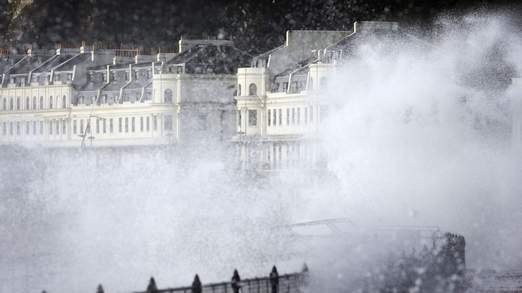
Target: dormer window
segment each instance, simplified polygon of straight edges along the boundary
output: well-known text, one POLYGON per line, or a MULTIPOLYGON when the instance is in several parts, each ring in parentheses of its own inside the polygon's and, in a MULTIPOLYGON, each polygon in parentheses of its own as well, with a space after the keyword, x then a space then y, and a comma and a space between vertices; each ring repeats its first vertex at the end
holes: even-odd
POLYGON ((255 83, 251 83, 249 86, 249 96, 256 96, 257 94, 257 87, 255 83))

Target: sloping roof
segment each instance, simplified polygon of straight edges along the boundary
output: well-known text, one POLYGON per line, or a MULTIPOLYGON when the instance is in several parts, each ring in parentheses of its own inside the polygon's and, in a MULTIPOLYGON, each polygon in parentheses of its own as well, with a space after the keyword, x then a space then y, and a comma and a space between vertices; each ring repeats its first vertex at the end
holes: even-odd
POLYGON ((217 74, 235 74, 238 67, 248 65, 251 58, 251 56, 233 46, 227 45, 204 44, 200 44, 192 47, 174 57, 166 62, 167 65, 176 64, 184 64, 186 73, 199 73, 200 69, 207 73, 211 72, 217 74))
POLYGON ((47 62, 42 66, 34 70, 35 73, 45 72, 49 71, 53 68, 74 57, 74 55, 56 55, 52 57, 52 59, 47 62))
POLYGON ((318 60, 317 59, 315 56, 310 56, 310 57, 303 60, 299 62, 288 68, 282 72, 274 76, 274 78, 278 78, 277 77, 289 75, 290 73, 297 70, 301 71, 306 70, 308 70, 308 66, 307 68, 306 65, 314 63, 318 60))
POLYGON ((74 66, 90 60, 91 57, 89 53, 83 53, 73 57, 65 63, 55 69, 55 71, 72 71, 74 66))
POLYGON ((5 56, 0 56, 0 73, 4 73, 6 71, 17 62, 21 60, 25 55, 9 55, 5 56))
POLYGON ((21 60, 10 69, 9 72, 11 74, 26 74, 37 67, 50 58, 52 58, 55 56, 43 55, 38 55, 34 56, 27 56, 21 60))

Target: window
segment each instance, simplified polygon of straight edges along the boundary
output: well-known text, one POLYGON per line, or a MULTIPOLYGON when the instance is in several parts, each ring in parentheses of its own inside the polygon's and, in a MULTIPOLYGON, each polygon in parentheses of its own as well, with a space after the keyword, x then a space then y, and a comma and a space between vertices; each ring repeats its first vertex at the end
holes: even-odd
POLYGON ((310 122, 312 123, 314 119, 313 106, 310 106, 310 111, 309 109, 310 115, 310 122))
POLYGON ((290 125, 290 110, 288 107, 286 110, 286 125, 290 125))
POLYGON ((27 120, 26 125, 25 134, 28 135, 30 134, 30 122, 28 121, 27 120))
POLYGON ((134 132, 135 132, 135 117, 132 117, 131 120, 131 131, 134 132))
POLYGON ((144 130, 144 124, 143 117, 140 117, 140 132, 143 132, 144 130))
POLYGON ((67 126, 67 121, 65 120, 63 120, 61 121, 62 125, 62 134, 66 134, 67 126))
POLYGON ((248 110, 248 118, 249 126, 255 127, 256 125, 257 127, 257 110, 248 110))
POLYGON ((271 126, 271 111, 269 108, 268 113, 268 126, 271 126))
POLYGON ((112 133, 113 133, 114 128, 113 127, 113 121, 112 117, 109 121, 109 132, 112 133))
POLYGON ((106 119, 102 119, 102 126, 103 132, 105 135, 106 131, 106 119))
POLYGON ((129 130, 129 122, 128 117, 125 117, 125 132, 128 132, 129 130))
POLYGON ((39 108, 42 109, 44 108, 44 100, 42 95, 40 98, 39 108))
POLYGON ((118 132, 120 132, 121 134, 122 130, 122 118, 120 118, 122 117, 118 118, 118 132))
POLYGON ((40 135, 43 135, 44 131, 44 122, 42 121, 40 121, 40 135))
POLYGON ((49 123, 49 135, 52 135, 53 133, 53 120, 50 120, 49 123))
POLYGON ((62 108, 66 108, 67 106, 67 99, 65 95, 62 97, 62 108))
POLYGON ((37 108, 37 104, 36 97, 33 97, 32 102, 32 108, 35 109, 37 108))
POLYGON ((278 112, 279 116, 279 125, 282 125, 282 109, 280 109, 278 110, 279 114, 278 112))
POLYGON ((73 123, 73 134, 77 134, 77 120, 74 120, 73 123))
POLYGON ((17 99, 16 97, 16 110, 20 110, 21 108, 21 104, 19 96, 17 99))
POLYGON ((14 103, 13 98, 10 98, 9 110, 14 110, 14 103))
POLYGON ((242 118, 241 111, 240 109, 238 112, 238 127, 242 127, 241 126, 242 120, 241 122, 242 118))
POLYGON ((56 123, 55 128, 56 126, 56 135, 59 135, 60 133, 60 125, 61 121, 59 120, 57 120, 56 123))
POLYGON ((3 100, 3 106, 2 108, 5 112, 7 109, 7 100, 5 97, 3 100))
POLYGON ((25 109, 28 110, 30 109, 30 98, 28 97, 26 97, 26 102, 25 109))
POLYGON ((100 130, 100 125, 99 118, 96 118, 96 133, 99 134, 100 130))
POLYGON ((283 92, 286 92, 288 88, 288 82, 283 82, 283 92))
POLYGON ((32 124, 33 129, 33 133, 31 134, 36 135, 37 133, 37 122, 35 121, 34 120, 32 124))
POLYGON ((256 84, 252 83, 249 86, 249 95, 252 96, 256 96, 257 94, 257 88, 256 84))
POLYGON ((238 84, 237 95, 237 96, 241 96, 241 84, 238 84))
POLYGON ((173 102, 172 99, 173 95, 172 94, 172 90, 170 89, 166 89, 164 92, 164 103, 169 104, 171 104, 173 102))
POLYGON ((292 114, 291 121, 292 125, 294 125, 296 120, 295 119, 295 108, 292 108, 292 114))
POLYGON ((4 136, 7 135, 7 127, 6 122, 3 122, 2 125, 2 133, 4 136))
POLYGON ((146 117, 146 130, 147 132, 150 131, 150 117, 146 117))
POLYGON ((13 122, 10 122, 9 125, 9 134, 12 135, 13 135, 13 122))
POLYGON ((153 116, 153 130, 156 131, 157 131, 157 116, 153 116))
POLYGON ((275 108, 273 111, 273 126, 276 126, 277 124, 277 111, 275 108))
POLYGON ((301 109, 299 108, 297 108, 297 123, 299 126, 300 122, 300 115, 301 109))
MULTIPOLYGON (((172 130, 173 126, 172 123, 173 125, 172 116, 170 115, 165 115, 164 118, 164 129, 169 131, 172 130)), ((202 118, 200 117, 199 117, 200 119, 202 118)))
POLYGON ((83 119, 80 119, 80 123, 79 130, 80 134, 82 135, 84 131, 84 123, 83 119))
POLYGON ((50 96, 49 99, 49 109, 52 109, 53 107, 53 96, 50 96))

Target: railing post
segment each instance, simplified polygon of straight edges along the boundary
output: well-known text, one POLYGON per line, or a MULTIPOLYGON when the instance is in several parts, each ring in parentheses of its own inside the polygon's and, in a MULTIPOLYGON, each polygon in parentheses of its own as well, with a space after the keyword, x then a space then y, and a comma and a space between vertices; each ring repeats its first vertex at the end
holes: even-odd
POLYGON ((279 291, 279 275, 276 266, 274 265, 270 274, 269 277, 271 288, 271 293, 278 293, 279 291))
POLYGON ((196 274, 193 282, 191 288, 192 293, 202 293, 202 284, 199 278, 198 274, 196 274))
POLYGON ((300 283, 299 285, 303 287, 307 286, 308 284, 309 273, 309 269, 306 263, 304 263, 303 266, 302 271, 300 275, 299 281, 300 283))
POLYGON ((154 277, 151 277, 149 281, 149 283, 146 290, 147 293, 156 293, 158 290, 154 277))
POLYGON ((104 293, 104 290, 102 284, 99 284, 97 288, 96 293, 104 293))
MULTIPOLYGON (((231 279, 231 283, 232 291, 234 293, 239 293, 240 287, 241 287, 240 284, 241 279, 237 270, 236 268, 233 273, 233 275, 231 279)), ((226 293, 226 288, 225 291, 226 293)))

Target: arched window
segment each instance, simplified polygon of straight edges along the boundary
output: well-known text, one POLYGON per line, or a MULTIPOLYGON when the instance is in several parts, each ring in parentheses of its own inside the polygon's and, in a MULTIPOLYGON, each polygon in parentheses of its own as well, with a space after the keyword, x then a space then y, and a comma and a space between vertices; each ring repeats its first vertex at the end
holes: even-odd
POLYGON ((43 96, 40 97, 39 108, 42 109, 44 108, 44 101, 43 96))
POLYGON ((36 109, 37 105, 36 97, 34 96, 32 100, 32 108, 35 109, 36 109))
POLYGON ((241 84, 238 84, 237 95, 237 96, 241 96, 241 84))
POLYGON ((173 102, 172 99, 172 90, 170 89, 166 89, 164 92, 164 102, 168 104, 171 104, 173 102))
POLYGON ((52 109, 53 107, 53 96, 50 96, 49 99, 49 109, 52 109))
POLYGON ((65 95, 62 97, 62 108, 66 108, 67 106, 67 99, 65 95))
POLYGON ((28 97, 26 97, 26 106, 25 104, 26 110, 28 110, 30 109, 30 98, 28 97))
POLYGON ((257 88, 256 84, 252 83, 249 86, 249 94, 250 96, 254 96, 257 95, 257 88))

